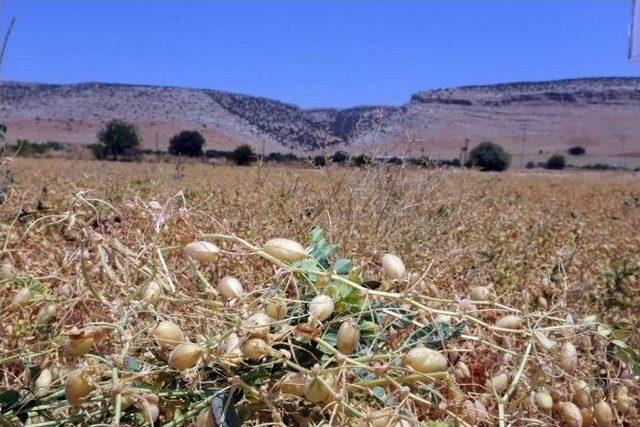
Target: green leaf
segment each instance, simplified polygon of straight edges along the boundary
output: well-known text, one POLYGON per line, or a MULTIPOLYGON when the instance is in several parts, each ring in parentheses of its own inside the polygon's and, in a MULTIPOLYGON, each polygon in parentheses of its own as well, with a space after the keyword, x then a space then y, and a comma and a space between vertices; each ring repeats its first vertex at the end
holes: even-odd
POLYGON ((328 268, 330 264, 329 259, 338 251, 338 245, 329 243, 326 238, 323 230, 319 227, 315 227, 309 232, 312 243, 312 246, 307 249, 309 256, 315 259, 324 268, 328 268))
POLYGON ((443 322, 435 322, 413 332, 407 339, 406 343, 414 343, 421 342, 427 346, 436 347, 441 347, 442 343, 447 340, 459 337, 466 326, 465 322, 462 322, 454 326, 443 322))
POLYGON ((343 275, 348 275, 350 270, 351 269, 353 264, 351 260, 344 258, 339 258, 333 265, 333 269, 336 274, 343 275))
POLYGON ((141 363, 134 357, 130 356, 126 356, 125 358, 124 356, 124 366, 125 366, 127 370, 131 371, 138 372, 142 371, 143 367, 141 363))

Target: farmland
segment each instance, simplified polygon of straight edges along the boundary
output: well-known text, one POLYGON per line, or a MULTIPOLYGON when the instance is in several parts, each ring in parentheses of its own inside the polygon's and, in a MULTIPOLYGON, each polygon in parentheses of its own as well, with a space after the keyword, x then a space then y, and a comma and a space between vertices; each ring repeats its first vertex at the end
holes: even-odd
POLYGON ((248 425, 412 425, 418 421, 430 425, 579 425, 611 409, 610 425, 638 425, 638 367, 640 292, 640 180, 633 174, 581 173, 483 173, 467 170, 430 170, 388 166, 322 169, 213 166, 202 164, 130 163, 17 158, 1 168, 12 171, 6 199, 0 210, 2 253, 1 390, 15 390, 0 422, 15 425, 26 418, 36 426, 90 423, 137 425, 151 419, 162 425, 212 424, 212 416, 234 426, 234 416, 248 425), (163 345, 154 328, 163 321, 178 325, 187 340, 196 345, 195 366, 175 364, 174 343, 163 345), (309 259, 283 260, 261 249, 268 238, 290 238, 309 248, 309 259), (407 353, 419 341, 436 350, 446 366, 425 371, 407 353), (356 349, 345 354, 336 348, 336 329, 346 321, 355 321, 359 328, 356 349), (331 295, 335 306, 327 319, 307 318, 308 301, 318 294, 331 295), (199 240, 214 242, 220 250, 208 261, 184 254, 184 245, 199 240), (272 315, 266 330, 246 323, 247 317, 273 309, 275 303, 286 306, 282 319, 272 315), (395 253, 407 268, 398 275, 381 270, 381 256, 395 253), (244 289, 232 299, 218 285, 224 276, 236 276, 244 289), (82 404, 71 405, 69 377, 81 378, 82 404), (227 351, 228 336, 237 335, 241 352, 227 351), (52 375, 46 386, 35 384, 45 369, 52 375), (265 345, 254 359, 247 343, 265 345), (89 345, 82 351, 70 351, 83 338, 89 345), (28 298, 15 302, 16 294, 28 287, 28 298), (547 408, 541 403, 547 395, 554 402, 547 408), (217 402, 225 411, 206 409, 217 402))

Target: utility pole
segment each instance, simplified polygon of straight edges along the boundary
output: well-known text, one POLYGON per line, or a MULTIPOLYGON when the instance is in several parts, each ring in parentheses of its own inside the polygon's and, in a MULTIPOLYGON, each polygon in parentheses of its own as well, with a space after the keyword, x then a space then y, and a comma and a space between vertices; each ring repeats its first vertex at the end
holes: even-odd
POLYGON ((520 165, 523 170, 525 168, 524 155, 525 157, 526 136, 527 131, 528 127, 528 123, 524 123, 521 127, 522 131, 521 151, 520 160, 520 165))
POLYGON ((466 138, 464 144, 461 148, 460 155, 460 163, 461 165, 465 165, 467 161, 469 142, 470 142, 468 138, 466 138))

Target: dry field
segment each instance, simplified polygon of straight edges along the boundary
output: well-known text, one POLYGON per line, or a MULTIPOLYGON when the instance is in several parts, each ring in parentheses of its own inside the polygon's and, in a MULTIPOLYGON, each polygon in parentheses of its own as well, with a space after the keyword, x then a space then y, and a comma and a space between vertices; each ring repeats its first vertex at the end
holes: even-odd
POLYGON ((638 425, 639 361, 634 348, 640 348, 640 178, 629 174, 581 173, 484 174, 467 171, 432 171, 379 167, 366 170, 331 168, 324 170, 186 165, 180 177, 174 165, 17 159, 1 168, 13 172, 13 186, 0 210, 2 252, 0 374, 0 425, 142 425, 152 420, 157 425, 415 426, 482 425, 638 425), (275 237, 294 239, 308 249, 304 253, 294 243, 264 244, 275 237), (213 245, 184 246, 196 240, 211 241, 213 245))

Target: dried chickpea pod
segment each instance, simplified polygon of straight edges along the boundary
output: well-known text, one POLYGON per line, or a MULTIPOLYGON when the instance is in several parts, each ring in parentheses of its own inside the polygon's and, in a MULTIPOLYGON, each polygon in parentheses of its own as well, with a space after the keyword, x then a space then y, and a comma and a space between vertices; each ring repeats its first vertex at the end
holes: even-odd
POLYGON ((311 318, 321 322, 329 318, 332 314, 334 309, 334 305, 333 300, 330 296, 324 295, 318 295, 312 299, 309 305, 309 314, 311 318))
POLYGON ((486 381, 486 387, 491 391, 497 394, 500 394, 506 390, 509 384, 509 380, 506 373, 501 373, 492 377, 486 381))
POLYGON ((258 360, 264 356, 268 353, 268 347, 267 342, 260 338, 251 338, 246 341, 242 348, 242 353, 245 358, 252 360, 258 360))
POLYGON ((614 421, 614 416, 613 411, 610 405, 604 400, 601 400, 595 404, 594 409, 594 416, 598 427, 609 427, 613 425, 614 421))
POLYGON ((573 372, 577 368, 578 362, 577 350, 573 344, 569 342, 564 342, 561 347, 560 351, 558 355, 558 364, 564 371, 569 372, 573 372))
POLYGON ((383 275, 388 278, 394 280, 403 280, 406 275, 406 269, 401 259, 395 255, 391 254, 385 254, 381 259, 382 269, 383 275))
POLYGON ((357 324, 353 319, 349 318, 342 323, 338 331, 337 336, 337 347, 340 352, 347 355, 352 353, 356 350, 360 337, 360 330, 357 324))
POLYGON ((307 257, 306 252, 301 244, 293 240, 281 238, 275 238, 267 241, 264 245, 264 251, 278 260, 291 263, 301 260, 307 257))
POLYGON ((223 296, 228 300, 237 299, 242 297, 244 293, 244 289, 240 281, 236 278, 232 276, 224 276, 220 281, 218 285, 218 289, 223 296))
POLYGON ((203 241, 195 241, 188 244, 184 246, 184 253, 194 259, 200 262, 212 262, 218 259, 219 254, 221 250, 214 244, 209 242, 203 241))
POLYGON ((550 412, 553 407, 553 399, 550 393, 544 391, 540 391, 535 393, 534 397, 534 401, 537 407, 541 410, 545 412, 550 412))
POLYGON ((182 343, 175 347, 171 352, 169 356, 169 365, 176 370, 182 370, 194 367, 199 361, 205 350, 200 345, 191 343, 182 343))
POLYGON ((242 329, 251 335, 260 336, 265 336, 269 331, 270 327, 274 320, 264 313, 256 313, 246 318, 242 323, 242 329))
POLYGON ((287 312, 287 302, 280 300, 272 300, 266 305, 265 310, 266 314, 273 319, 277 321, 281 321, 281 320, 285 319, 287 312))
POLYGON ((71 405, 76 406, 80 404, 82 399, 88 395, 94 389, 88 371, 83 369, 78 369, 69 374, 65 382, 65 396, 71 405))
POLYGON ((559 414, 562 420, 563 420, 567 427, 583 427, 583 419, 582 414, 579 408, 574 404, 570 402, 561 402, 559 405, 559 414))
POLYGON ((437 372, 443 371, 447 368, 448 362, 447 358, 440 352, 424 347, 415 347, 408 352, 403 358, 403 363, 408 366, 409 366, 418 372, 427 374, 437 372))
POLYGON ((160 345, 167 347, 172 348, 180 344, 186 340, 184 333, 179 326, 172 322, 168 321, 163 321, 158 324, 158 326, 152 331, 151 335, 157 340, 160 345))

